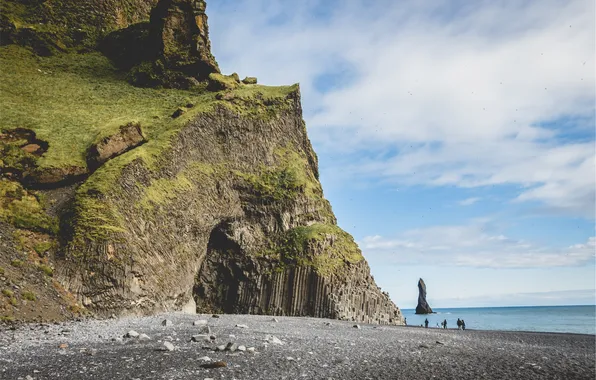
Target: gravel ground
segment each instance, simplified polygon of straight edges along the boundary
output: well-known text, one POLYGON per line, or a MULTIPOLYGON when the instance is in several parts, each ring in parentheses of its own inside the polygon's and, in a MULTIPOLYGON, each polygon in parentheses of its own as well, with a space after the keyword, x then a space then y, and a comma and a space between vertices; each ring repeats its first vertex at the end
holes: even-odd
POLYGON ((165 314, 151 317, 72 322, 50 325, 25 325, 13 330, 4 327, 0 333, 0 379, 7 379, 237 379, 433 379, 595 379, 595 335, 428 329, 414 327, 361 325, 356 329, 353 323, 313 318, 279 317, 236 315, 221 315, 218 319, 208 315, 165 314), (214 342, 192 342, 190 338, 205 328, 192 323, 197 320, 207 320, 210 331, 216 338, 214 342), (215 347, 230 343, 252 347, 256 351, 212 351, 215 347), (151 338, 121 338, 132 329, 151 338), (206 369, 201 364, 224 361, 227 367, 206 369), (174 347, 173 351, 166 350, 164 342, 170 342, 174 347), (163 319, 171 320, 172 326, 162 326, 163 319))

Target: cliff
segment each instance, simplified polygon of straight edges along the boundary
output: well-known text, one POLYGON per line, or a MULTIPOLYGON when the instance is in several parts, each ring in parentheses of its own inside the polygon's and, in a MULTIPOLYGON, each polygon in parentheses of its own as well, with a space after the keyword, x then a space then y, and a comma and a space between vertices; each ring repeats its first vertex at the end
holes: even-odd
MULTIPOLYGON (((317 161, 302 118, 299 86, 271 87, 256 85, 253 77, 240 82, 238 75, 222 76, 210 50, 204 1, 163 0, 150 12, 153 1, 116 2, 96 0, 88 2, 62 1, 2 1, 3 18, 0 63, 0 101, 8 107, 0 115, 0 266, 3 270, 2 285, 13 293, 0 301, 0 311, 5 318, 32 319, 22 308, 42 301, 55 311, 51 318, 63 318, 88 310, 98 315, 149 314, 167 310, 312 316, 376 323, 403 324, 401 312, 375 284, 366 261, 350 235, 340 229, 319 183, 317 161), (72 32, 82 20, 70 18, 88 8, 97 14, 96 24, 89 22, 85 39, 71 39, 72 32), (137 54, 128 53, 140 39, 149 43, 137 54), (45 50, 22 36, 33 33, 45 50), (23 22, 41 16, 42 28, 23 22), (34 17, 37 9, 50 6, 54 10, 34 17), (130 4, 131 13, 118 10, 117 4, 130 4), (60 25, 52 35, 45 31, 55 25, 60 25), (26 299, 25 288, 36 300, 26 299)), ((38 313, 35 317, 49 319, 50 314, 38 313)))

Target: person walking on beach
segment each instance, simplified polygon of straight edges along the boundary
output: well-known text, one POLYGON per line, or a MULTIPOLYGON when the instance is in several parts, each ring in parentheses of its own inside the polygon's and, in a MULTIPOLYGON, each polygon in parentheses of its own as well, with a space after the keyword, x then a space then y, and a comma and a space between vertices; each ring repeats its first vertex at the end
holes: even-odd
POLYGON ((457 324, 458 329, 459 331, 462 327, 462 323, 460 319, 458 317, 457 324))
POLYGON ((447 323, 446 318, 443 322, 443 328, 446 329, 447 329, 447 323))
POLYGON ((465 330, 465 321, 462 319, 461 321, 462 329, 465 330))
POLYGON ((425 328, 428 328, 428 324, 429 324, 428 318, 427 320, 426 318, 424 322, 425 328))

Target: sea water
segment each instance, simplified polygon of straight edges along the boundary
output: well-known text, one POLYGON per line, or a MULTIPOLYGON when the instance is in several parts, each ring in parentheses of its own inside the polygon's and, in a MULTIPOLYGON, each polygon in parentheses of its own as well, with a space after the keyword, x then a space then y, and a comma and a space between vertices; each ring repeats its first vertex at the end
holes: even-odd
POLYGON ((424 324, 424 320, 428 318, 430 327, 436 328, 443 320, 447 320, 447 328, 457 328, 457 318, 463 319, 466 324, 466 329, 553 332, 591 334, 596 334, 596 306, 544 306, 510 307, 460 308, 449 308, 433 309, 436 313, 425 315, 416 315, 414 309, 402 309, 402 313, 407 319, 407 324, 417 326, 424 324))

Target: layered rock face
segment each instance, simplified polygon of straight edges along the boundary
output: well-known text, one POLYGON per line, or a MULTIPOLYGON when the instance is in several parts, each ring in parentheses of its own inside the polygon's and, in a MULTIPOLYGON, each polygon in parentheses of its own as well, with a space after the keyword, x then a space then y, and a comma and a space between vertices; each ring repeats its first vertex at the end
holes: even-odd
POLYGON ((426 299, 427 292, 426 291, 426 286, 422 278, 420 278, 418 284, 419 294, 418 298, 418 302, 415 313, 418 314, 429 314, 433 313, 433 312, 426 299))
MULTIPOLYGON (((148 314, 175 310, 326 317, 372 323, 403 324, 401 312, 373 281, 369 267, 352 237, 339 227, 319 182, 317 157, 308 138, 302 115, 299 86, 269 87, 256 85, 256 79, 221 75, 210 50, 204 1, 194 0, 161 0, 152 12, 151 23, 136 24, 105 39, 101 50, 132 77, 136 85, 145 73, 153 84, 170 88, 193 87, 193 91, 141 89, 129 85, 105 58, 96 53, 57 58, 53 75, 60 79, 60 70, 73 61, 78 62, 62 77, 84 86, 93 78, 89 91, 108 105, 113 95, 119 102, 128 101, 143 108, 142 112, 112 104, 118 115, 95 108, 98 120, 88 113, 77 119, 87 127, 89 138, 64 149, 70 135, 63 120, 69 120, 68 105, 52 103, 57 123, 38 128, 33 121, 25 139, 4 124, 0 148, 10 151, 12 159, 0 162, 0 176, 8 177, 0 183, 0 200, 10 206, 10 213, 0 213, 0 233, 5 223, 24 230, 37 230, 52 242, 48 255, 55 279, 86 308, 100 315, 148 314), (134 40, 154 41, 136 51, 134 40), (34 137, 36 128, 45 133, 48 143, 34 137), (23 202, 28 202, 30 212, 23 217, 23 202)), ((16 49, 0 49, 0 59, 14 61, 28 56, 16 49)), ((59 84, 52 76, 39 79, 41 84, 59 84)), ((97 99, 87 105, 91 109, 97 99)))
MULTIPOLYGON (((196 303, 199 311, 319 316, 367 322, 400 324, 402 320, 400 311, 374 283, 367 265, 351 237, 337 227, 329 204, 323 197, 318 178, 317 160, 307 137, 301 114, 299 92, 295 87, 281 103, 270 106, 271 117, 242 115, 222 107, 192 119, 177 135, 171 148, 163 158, 159 171, 151 172, 139 162, 133 162, 125 168, 116 188, 101 196, 101 202, 110 206, 126 223, 117 227, 123 231, 103 241, 70 242, 61 266, 61 279, 68 289, 81 296, 86 306, 102 313, 148 313, 164 310, 175 310, 196 303)), ((244 104, 249 110, 255 106, 244 104)))

